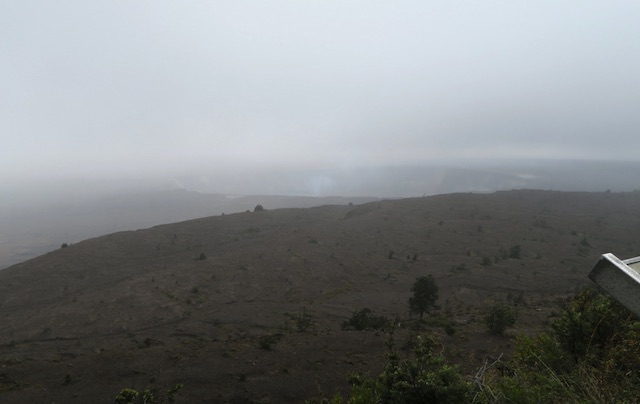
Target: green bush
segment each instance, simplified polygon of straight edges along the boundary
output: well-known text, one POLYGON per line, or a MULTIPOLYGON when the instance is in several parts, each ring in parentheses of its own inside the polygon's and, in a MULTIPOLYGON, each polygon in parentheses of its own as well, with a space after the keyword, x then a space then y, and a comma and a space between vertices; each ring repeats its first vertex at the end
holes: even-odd
POLYGON ((487 308, 484 318, 485 323, 489 331, 493 334, 502 335, 506 329, 514 324, 517 318, 517 313, 514 307, 511 306, 502 302, 498 302, 487 308))

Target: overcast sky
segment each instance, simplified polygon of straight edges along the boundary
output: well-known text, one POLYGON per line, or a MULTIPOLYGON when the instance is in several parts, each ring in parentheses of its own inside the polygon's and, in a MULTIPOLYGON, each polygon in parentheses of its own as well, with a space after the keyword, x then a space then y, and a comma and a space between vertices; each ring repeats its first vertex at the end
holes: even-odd
POLYGON ((273 167, 287 169, 416 164, 455 158, 607 158, 640 160, 640 1, 452 1, 298 0, 154 1, 2 1, 0 18, 0 178, 22 178, 40 176, 111 176, 217 167, 273 167))

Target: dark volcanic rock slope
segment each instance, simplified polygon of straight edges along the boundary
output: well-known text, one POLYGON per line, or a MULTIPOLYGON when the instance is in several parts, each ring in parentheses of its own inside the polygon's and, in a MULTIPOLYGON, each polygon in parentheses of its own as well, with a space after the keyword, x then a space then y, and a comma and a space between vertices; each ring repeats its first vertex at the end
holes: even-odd
POLYGON ((489 194, 455 194, 421 198, 375 202, 358 206, 324 206, 319 208, 271 210, 206 218, 130 232, 122 232, 84 241, 0 271, 0 402, 111 402, 121 388, 151 389, 158 395, 180 382, 185 385, 177 397, 185 402, 274 402, 299 401, 317 394, 319 388, 330 394, 337 388, 345 392, 347 372, 378 369, 384 359, 384 334, 340 330, 340 325, 355 310, 367 307, 390 318, 407 319, 409 290, 416 277, 432 274, 440 286, 440 304, 461 326, 453 338, 433 330, 457 356, 479 361, 487 354, 508 349, 508 341, 487 336, 478 320, 484 303, 522 293, 525 301, 515 332, 537 330, 558 298, 571 294, 576 286, 588 283, 586 275, 601 253, 612 252, 624 258, 640 254, 640 194, 514 191, 489 194), (313 325, 304 330, 297 326, 300 317, 311 318, 313 325))

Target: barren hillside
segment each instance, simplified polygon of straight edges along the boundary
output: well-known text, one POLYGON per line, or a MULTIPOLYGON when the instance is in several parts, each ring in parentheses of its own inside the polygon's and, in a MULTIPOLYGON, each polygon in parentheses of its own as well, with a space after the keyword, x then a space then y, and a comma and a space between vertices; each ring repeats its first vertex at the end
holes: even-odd
MULTIPOLYGON (((386 334, 373 331, 342 331, 340 325, 356 310, 366 307, 401 323, 409 318, 407 300, 416 277, 432 274, 439 285, 441 310, 456 322, 456 334, 448 335, 438 326, 425 331, 440 338, 448 356, 471 374, 486 356, 510 352, 510 336, 539 329, 560 298, 570 295, 576 287, 588 283, 587 274, 602 252, 612 252, 624 258, 640 254, 640 193, 573 193, 522 190, 487 194, 455 194, 368 203, 356 206, 327 206, 303 209, 280 209, 216 216, 90 239, 0 271, 0 402, 111 402, 123 387, 161 391, 183 383, 177 402, 300 402, 321 392, 348 391, 347 374, 354 371, 377 371, 384 360, 386 334), (511 299, 522 293, 519 321, 507 337, 489 336, 480 321, 481 309, 490 301, 511 299)), ((402 328, 396 338, 409 338, 413 332, 402 328)))

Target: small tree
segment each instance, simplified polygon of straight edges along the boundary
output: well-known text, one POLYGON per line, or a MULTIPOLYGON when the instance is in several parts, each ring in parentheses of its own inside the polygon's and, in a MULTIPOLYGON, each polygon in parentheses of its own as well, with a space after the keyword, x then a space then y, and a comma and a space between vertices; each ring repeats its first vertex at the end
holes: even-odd
POLYGON ((254 212, 260 212, 265 210, 263 206, 260 204, 259 204, 254 208, 254 212))
POLYGON ((489 331, 493 334, 500 335, 504 334, 505 329, 515 324, 517 316, 516 310, 511 306, 502 302, 499 302, 492 305, 487 311, 484 319, 489 331))
POLYGON ((432 275, 427 275, 429 276, 417 278, 416 281, 411 289, 413 295, 409 300, 410 311, 413 313, 418 313, 422 319, 424 312, 428 311, 431 308, 437 307, 436 303, 438 299, 438 291, 439 289, 432 275))

